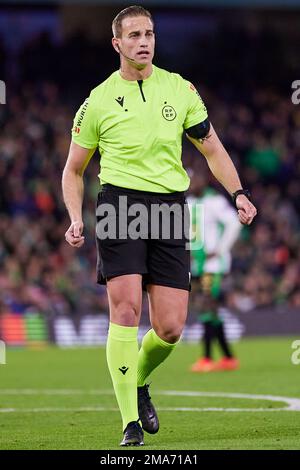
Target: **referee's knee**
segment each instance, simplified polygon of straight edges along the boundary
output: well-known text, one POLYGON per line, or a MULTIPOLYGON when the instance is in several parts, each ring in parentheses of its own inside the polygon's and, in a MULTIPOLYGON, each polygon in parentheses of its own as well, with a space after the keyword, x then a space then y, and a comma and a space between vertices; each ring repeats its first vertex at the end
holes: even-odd
POLYGON ((160 338, 168 343, 173 344, 180 340, 183 328, 181 325, 173 325, 171 326, 164 327, 162 326, 155 329, 156 333, 160 338))
POLYGON ((122 302, 112 308, 110 314, 110 318, 111 322, 119 324, 123 326, 138 326, 139 322, 141 309, 135 304, 131 302, 122 302))

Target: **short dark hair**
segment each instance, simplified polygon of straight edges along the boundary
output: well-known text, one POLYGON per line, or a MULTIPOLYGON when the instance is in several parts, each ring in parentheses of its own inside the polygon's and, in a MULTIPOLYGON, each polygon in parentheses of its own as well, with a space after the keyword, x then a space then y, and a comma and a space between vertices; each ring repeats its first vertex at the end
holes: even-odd
POLYGON ((141 6, 134 5, 126 8, 119 12, 114 19, 112 23, 112 29, 114 37, 121 37, 122 33, 122 23, 123 19, 127 17, 131 17, 144 16, 149 18, 154 26, 154 22, 151 13, 147 10, 141 6))

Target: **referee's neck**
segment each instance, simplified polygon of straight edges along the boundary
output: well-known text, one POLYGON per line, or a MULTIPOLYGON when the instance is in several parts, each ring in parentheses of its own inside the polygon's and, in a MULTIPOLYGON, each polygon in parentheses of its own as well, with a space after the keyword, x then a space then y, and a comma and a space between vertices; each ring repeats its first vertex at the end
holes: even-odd
POLYGON ((146 65, 146 67, 142 69, 139 69, 133 65, 126 63, 122 62, 120 67, 120 71, 119 72, 122 78, 130 81, 143 80, 147 79, 152 73, 153 72, 153 68, 152 63, 146 65))

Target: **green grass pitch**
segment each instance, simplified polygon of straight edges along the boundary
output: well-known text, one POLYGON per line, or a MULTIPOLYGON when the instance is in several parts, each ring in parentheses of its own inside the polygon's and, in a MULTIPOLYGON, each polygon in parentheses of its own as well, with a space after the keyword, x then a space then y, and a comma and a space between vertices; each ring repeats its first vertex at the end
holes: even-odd
MULTIPOLYGON (((293 365, 291 361, 293 338, 262 338, 258 339, 245 339, 233 346, 241 362, 240 370, 232 372, 219 372, 204 374, 195 374, 188 371, 189 366, 197 357, 198 349, 196 345, 181 344, 161 367, 152 374, 151 396, 158 410, 161 427, 157 435, 145 435, 144 450, 247 449, 300 449, 300 365, 293 365), (290 402, 289 398, 299 399, 290 402)), ((26 350, 7 350, 7 365, 0 365, 0 449, 97 449, 101 450, 122 449, 118 446, 122 436, 120 418, 106 364, 104 348, 84 349, 60 349, 52 347, 40 351, 26 350)))

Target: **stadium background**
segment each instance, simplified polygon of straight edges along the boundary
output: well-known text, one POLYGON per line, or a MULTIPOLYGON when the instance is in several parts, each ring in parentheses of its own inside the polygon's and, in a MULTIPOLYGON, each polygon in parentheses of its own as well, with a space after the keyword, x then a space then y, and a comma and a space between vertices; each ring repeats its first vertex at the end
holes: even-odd
MULTIPOLYGON (((61 175, 67 156, 74 113, 92 89, 118 67, 118 58, 111 46, 111 20, 120 9, 130 4, 110 2, 110 6, 100 1, 88 3, 34 2, 7 2, 0 5, 0 79, 6 82, 6 104, 0 104, 0 336, 8 347, 8 363, 0 369, 3 379, 1 387, 14 387, 16 377, 19 385, 29 388, 38 380, 33 370, 39 371, 42 347, 53 343, 60 346, 101 345, 105 343, 108 322, 106 290, 95 283, 94 209, 98 189, 99 155, 94 156, 86 172, 84 210, 86 244, 78 251, 66 245, 64 234, 70 222, 61 195, 61 175), (26 369, 29 361, 32 366, 20 380, 20 369, 26 369), (15 346, 22 349, 22 359, 15 346)), ((269 371, 274 362, 282 366, 280 379, 278 370, 268 391, 279 394, 275 381, 283 390, 289 377, 291 387, 286 393, 299 397, 299 390, 295 383, 297 367, 284 376, 291 352, 291 340, 300 336, 300 256, 299 249, 300 227, 300 106, 292 103, 292 81, 299 79, 300 1, 222 1, 139 2, 153 12, 156 28, 156 65, 181 74, 195 84, 208 107, 210 118, 237 167, 244 185, 250 189, 259 214, 251 227, 244 227, 233 251, 233 269, 228 281, 223 312, 227 333, 232 341, 244 336, 263 336, 262 340, 243 340, 238 352, 246 365, 250 354, 253 360, 247 380, 248 391, 257 379, 253 370, 259 371, 263 356, 269 371), (280 342, 267 342, 264 336, 290 335, 280 342)), ((207 171, 204 160, 185 138, 182 156, 186 166, 197 171, 207 171)), ((82 350, 74 353, 82 375, 86 359, 93 368, 86 377, 86 385, 97 372, 97 353, 82 350)), ((188 323, 183 338, 189 342, 197 340, 202 328, 196 321, 196 308, 191 300, 188 323)), ((45 361, 49 366, 46 387, 59 383, 57 363, 71 357, 55 355, 45 361)), ((202 382, 202 387, 209 389, 233 390, 228 377, 221 382, 202 382)), ((13 438, 2 445, 10 448, 23 448, 34 444, 13 438)), ((65 388, 74 386, 77 370, 70 358, 70 373, 65 388)), ((145 301, 140 336, 148 329, 147 306, 145 301)), ((196 346, 186 353, 184 368, 196 353, 196 346)), ((105 386, 111 387, 104 368, 99 375, 105 386)), ((209 182, 224 193, 221 187, 208 175, 209 182)), ((262 382, 267 369, 260 369, 262 382)), ((75 445, 71 439, 65 445, 69 448, 75 445)), ((256 391, 266 392, 259 384, 256 391)), ((52 448, 49 442, 41 448, 52 448)), ((32 427, 31 440, 36 438, 32 427)))
MULTIPOLYGON (((118 67, 118 57, 110 45, 110 23, 120 6, 38 4, 30 7, 25 5, 1 7, 0 17, 1 59, 0 77, 7 83, 7 104, 0 107, 0 183, 1 187, 0 294, 0 329, 2 338, 8 344, 23 344, 34 341, 54 341, 63 344, 104 342, 107 326, 107 301, 105 288, 95 285, 94 207, 98 186, 98 154, 94 157, 86 173, 84 211, 86 243, 79 252, 66 245, 63 235, 70 222, 61 197, 61 174, 66 159, 74 113, 92 89, 118 67)), ((156 24, 157 40, 155 62, 158 66, 181 73, 196 85, 208 106, 210 117, 237 167, 244 185, 250 188, 259 213, 251 228, 245 227, 234 249, 232 274, 227 287, 226 306, 227 329, 230 337, 236 338, 243 334, 259 334, 292 333, 300 330, 299 221, 300 199, 300 107, 291 103, 292 82, 299 77, 300 11, 296 9, 270 9, 228 8, 195 7, 203 2, 189 2, 189 7, 150 2, 156 24)), ((207 166, 195 149, 184 139, 183 159, 187 167, 203 172, 207 166)), ((194 324, 194 309, 191 303, 187 338, 199 335, 199 326, 194 324)), ((147 323, 146 304, 143 323, 147 323)), ((211 184, 222 190, 210 177, 211 184)))

